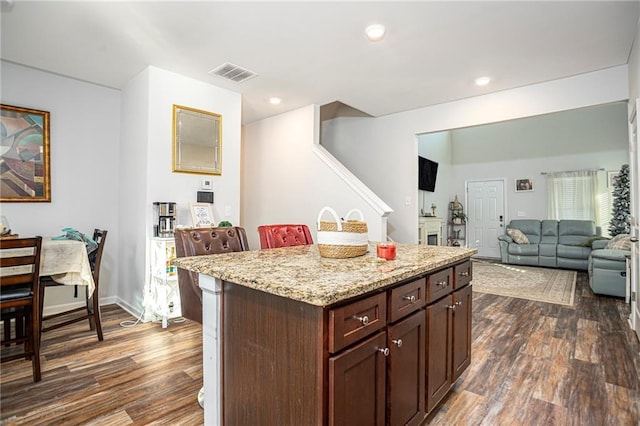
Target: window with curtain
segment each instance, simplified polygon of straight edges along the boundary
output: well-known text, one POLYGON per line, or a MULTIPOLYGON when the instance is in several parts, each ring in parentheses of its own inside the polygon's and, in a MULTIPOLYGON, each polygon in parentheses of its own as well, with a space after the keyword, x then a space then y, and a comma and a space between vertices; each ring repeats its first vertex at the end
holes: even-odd
POLYGON ((573 171, 548 173, 546 177, 547 187, 547 200, 548 218, 560 220, 564 219, 593 220, 600 227, 600 204, 598 188, 598 177, 597 170, 583 170, 581 171, 573 171))

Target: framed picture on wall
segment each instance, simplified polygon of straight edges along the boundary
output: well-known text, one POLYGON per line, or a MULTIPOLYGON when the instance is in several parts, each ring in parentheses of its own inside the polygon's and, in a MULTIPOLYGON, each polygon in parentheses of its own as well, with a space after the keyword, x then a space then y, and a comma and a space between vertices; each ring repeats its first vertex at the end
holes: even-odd
POLYGON ((619 171, 608 171, 607 174, 607 187, 612 188, 613 188, 616 180, 619 174, 619 171))
POLYGON ((2 171, 0 181, 0 202, 51 202, 50 176, 49 125, 49 112, 1 104, 0 109, 0 128, 2 135, 0 146, 0 167, 2 171))
POLYGON ((215 219, 213 215, 211 204, 207 203, 201 203, 193 202, 189 204, 192 218, 193 227, 211 227, 215 226, 215 219))
POLYGON ((516 179, 515 184, 515 191, 518 192, 524 192, 533 191, 533 186, 532 179, 530 178, 524 178, 520 179, 516 179))

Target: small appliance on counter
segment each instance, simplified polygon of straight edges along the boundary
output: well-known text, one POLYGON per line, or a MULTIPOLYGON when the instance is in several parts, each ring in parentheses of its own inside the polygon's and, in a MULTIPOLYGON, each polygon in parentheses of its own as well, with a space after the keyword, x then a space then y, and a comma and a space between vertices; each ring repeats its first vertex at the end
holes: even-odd
POLYGON ((175 229, 176 217, 176 203, 172 202, 153 202, 157 225, 154 225, 154 236, 157 237, 166 238, 173 237, 175 229))

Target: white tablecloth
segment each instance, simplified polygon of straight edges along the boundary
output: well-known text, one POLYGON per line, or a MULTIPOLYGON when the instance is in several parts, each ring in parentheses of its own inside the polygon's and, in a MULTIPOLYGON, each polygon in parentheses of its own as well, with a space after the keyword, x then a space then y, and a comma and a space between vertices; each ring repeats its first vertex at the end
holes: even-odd
POLYGON ((88 292, 91 296, 95 287, 87 254, 86 248, 83 242, 72 240, 54 240, 50 237, 43 237, 41 253, 40 276, 50 275, 56 282, 67 285, 83 285, 88 286, 88 292))
MULTIPOLYGON (((53 240, 52 237, 43 237, 41 249, 40 270, 40 276, 51 276, 53 280, 61 284, 68 285, 79 285, 88 286, 88 291, 90 297, 95 288, 87 253, 86 248, 83 242, 72 240, 53 240)), ((3 251, 2 255, 13 256, 23 251, 28 254, 30 249, 12 249, 3 251)), ((4 268, 3 275, 12 275, 20 272, 20 267, 15 267, 11 268, 4 268)))

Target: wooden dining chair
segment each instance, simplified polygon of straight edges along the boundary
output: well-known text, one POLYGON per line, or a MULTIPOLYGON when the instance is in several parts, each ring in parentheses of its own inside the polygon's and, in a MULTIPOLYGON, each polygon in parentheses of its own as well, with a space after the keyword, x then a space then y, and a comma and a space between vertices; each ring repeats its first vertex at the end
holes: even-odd
POLYGON ((313 244, 313 240, 308 226, 303 224, 274 224, 270 225, 262 225, 258 227, 261 249, 267 249, 292 246, 313 244))
MULTIPOLYGON (((103 333, 101 319, 99 300, 99 284, 100 266, 107 234, 107 230, 94 229, 93 240, 97 242, 98 246, 96 250, 88 255, 95 287, 91 297, 88 293, 88 288, 85 286, 85 296, 86 306, 76 308, 50 315, 44 316, 41 319, 43 323, 41 329, 43 333, 85 320, 89 321, 90 330, 95 330, 99 341, 103 341, 103 333), (70 317, 62 322, 56 322, 50 325, 43 324, 47 321, 64 317, 70 317)), ((41 276, 40 298, 41 313, 43 309, 44 299, 44 292, 46 287, 63 285, 53 280, 51 276, 41 276)))
POLYGON ((15 348, 2 349, 1 363, 21 358, 32 359, 33 381, 38 383, 41 379, 40 354, 40 347, 39 340, 40 336, 39 283, 40 261, 42 238, 38 236, 31 238, 0 239, 0 251, 2 255, 0 259, 0 306, 1 318, 4 324, 1 345, 6 346, 16 345, 15 348), (21 345, 22 349, 18 350, 21 345))

